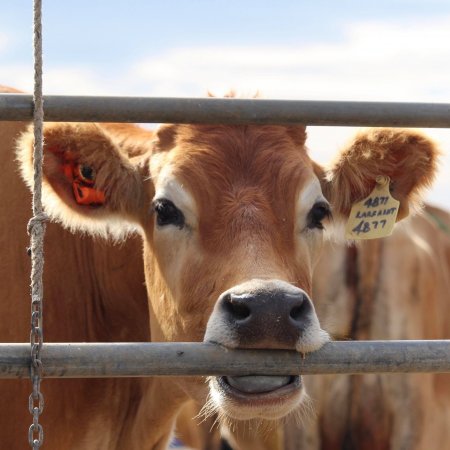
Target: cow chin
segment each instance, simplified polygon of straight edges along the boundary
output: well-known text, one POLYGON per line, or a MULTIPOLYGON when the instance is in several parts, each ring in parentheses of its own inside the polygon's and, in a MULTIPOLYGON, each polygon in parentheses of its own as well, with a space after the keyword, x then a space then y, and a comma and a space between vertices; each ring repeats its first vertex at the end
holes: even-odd
POLYGON ((278 420, 299 408, 307 396, 303 387, 301 376, 248 376, 230 377, 209 377, 210 399, 210 408, 216 410, 222 418, 241 420, 261 419, 268 420, 278 420))

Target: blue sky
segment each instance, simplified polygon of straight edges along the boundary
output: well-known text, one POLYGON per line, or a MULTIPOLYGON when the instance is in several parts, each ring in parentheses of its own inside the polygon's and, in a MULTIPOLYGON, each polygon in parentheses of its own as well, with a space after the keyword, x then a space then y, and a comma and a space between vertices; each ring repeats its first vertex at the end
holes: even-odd
MULTIPOLYGON (((209 89, 221 94, 231 88, 250 94, 259 89, 266 98, 276 98, 450 102, 450 2, 446 0, 409 1, 403 0, 354 1, 346 0, 283 1, 247 0, 171 0, 154 2, 141 0, 80 0, 74 1, 44 0, 44 89, 45 93, 135 95, 202 96, 209 89)), ((0 22, 0 83, 31 91, 32 69, 32 0, 3 1, 0 22)), ((311 127, 310 134, 311 155, 320 162, 325 163, 352 133, 352 129, 311 127)), ((430 130, 432 135, 446 152, 439 179, 429 199, 450 209, 450 130, 430 130)))

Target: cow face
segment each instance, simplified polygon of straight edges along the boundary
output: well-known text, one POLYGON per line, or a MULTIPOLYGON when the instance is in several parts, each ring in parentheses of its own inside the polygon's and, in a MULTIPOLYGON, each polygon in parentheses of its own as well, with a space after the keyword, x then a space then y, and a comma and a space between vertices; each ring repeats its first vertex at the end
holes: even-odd
MULTIPOLYGON (((152 341, 204 341, 217 343, 228 348, 272 348, 296 350, 303 354, 320 348, 329 337, 321 328, 311 298, 312 273, 331 214, 338 220, 350 210, 352 203, 365 197, 373 188, 378 175, 389 175, 393 194, 401 203, 402 216, 419 189, 430 182, 435 170, 436 151, 432 143, 418 133, 401 130, 372 130, 357 137, 342 153, 328 173, 312 162, 305 149, 305 131, 303 127, 264 126, 164 126, 150 139, 147 132, 131 128, 82 124, 59 124, 46 127, 45 200, 47 210, 67 226, 108 234, 136 227, 141 231, 144 243, 144 260, 150 308, 152 341)), ((304 397, 301 377, 275 376, 214 377, 210 381, 211 402, 222 414, 235 419, 265 418, 277 419, 296 409, 304 397)), ((23 178, 31 182, 30 136, 25 136, 20 143, 23 178)), ((186 383, 185 387, 192 395, 199 385, 186 383)))
MULTIPOLYGON (((171 303, 171 321, 152 325, 152 334, 158 329, 163 340, 214 342, 230 348, 279 348, 297 350, 304 353, 317 349, 329 338, 321 329, 311 299, 311 275, 315 259, 319 253, 325 227, 330 215, 330 205, 323 195, 318 177, 304 147, 305 132, 303 127, 189 126, 168 126, 157 133, 158 144, 150 162, 150 174, 154 182, 153 221, 148 228, 146 260, 150 261, 148 286, 150 299, 166 298, 164 302, 152 301, 153 317, 160 317, 171 303)), ((239 419, 257 416, 279 417, 285 415, 302 397, 300 377, 254 377, 220 377, 210 380, 213 398, 222 399, 228 414, 239 419)))

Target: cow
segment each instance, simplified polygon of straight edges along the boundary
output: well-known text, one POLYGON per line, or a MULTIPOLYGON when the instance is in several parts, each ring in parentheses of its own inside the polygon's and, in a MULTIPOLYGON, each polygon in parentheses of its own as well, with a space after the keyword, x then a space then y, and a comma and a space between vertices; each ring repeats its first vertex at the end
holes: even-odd
MULTIPOLYGON (((141 253, 143 245, 135 236, 118 245, 86 236, 76 236, 56 224, 49 223, 47 227, 45 251, 44 296, 44 340, 48 342, 84 342, 146 341, 150 340, 147 299, 141 253)), ((55 449, 118 448, 131 448, 128 443, 139 426, 139 404, 147 389, 147 379, 111 379, 45 380, 42 385, 46 404, 40 420, 44 428, 44 448, 55 449), (103 435, 96 432, 101 429, 107 432, 103 435)), ((27 342, 30 336, 30 300, 29 287, 30 259, 27 253, 28 242, 27 223, 31 215, 29 191, 20 179, 14 152, 16 139, 26 131, 28 124, 19 122, 0 122, 0 161, 4 171, 0 181, 2 196, 0 219, 1 230, 0 247, 3 262, 0 266, 2 288, 0 342, 27 342)), ((33 422, 27 406, 31 387, 29 380, 1 380, 0 385, 0 397, 3 405, 0 415, 2 432, 0 448, 21 450, 28 448, 28 427, 33 422)), ((14 89, 2 87, 0 91, 14 94, 14 89)))
MULTIPOLYGON (((59 123, 45 126, 44 201, 47 212, 66 228, 118 240, 135 231, 142 236, 144 269, 150 317, 151 341, 211 341, 227 348, 290 349, 305 355, 320 348, 330 338, 320 325, 312 299, 312 273, 324 241, 324 229, 348 216, 352 205, 372 192, 379 175, 389 176, 392 195, 400 201, 399 219, 406 217, 409 209, 416 204, 420 190, 430 184, 436 171, 437 150, 433 142, 417 131, 389 129, 368 130, 356 136, 340 154, 328 172, 312 161, 305 148, 306 133, 304 126, 236 125, 163 125, 155 133, 130 125, 59 123)), ((177 414, 190 397, 202 403, 209 394, 208 406, 225 422, 259 419, 277 421, 300 410, 307 400, 302 376, 279 376, 211 377, 207 387, 202 378, 173 377, 151 379, 139 394, 140 400, 132 437, 127 425, 119 428, 129 437, 127 448, 165 449, 171 436, 177 414)), ((117 424, 108 415, 109 409, 84 434, 83 448, 117 448, 117 424)), ((32 186, 32 136, 29 131, 20 138, 18 155, 22 178, 32 186)))

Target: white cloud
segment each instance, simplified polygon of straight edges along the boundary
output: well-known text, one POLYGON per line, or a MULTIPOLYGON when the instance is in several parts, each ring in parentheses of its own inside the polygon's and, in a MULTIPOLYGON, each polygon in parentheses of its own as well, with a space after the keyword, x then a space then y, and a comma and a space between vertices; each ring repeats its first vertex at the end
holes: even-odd
POLYGON ((13 87, 22 91, 32 92, 33 86, 33 66, 31 62, 27 64, 22 63, 14 64, 3 65, 1 69, 1 75, 0 84, 8 86, 13 87))
POLYGON ((449 47, 450 37, 450 16, 436 21, 420 22, 409 21, 402 24, 362 23, 351 26, 343 39, 338 42, 299 45, 295 47, 203 47, 174 49, 156 58, 145 59, 136 64, 132 71, 134 77, 148 83, 158 89, 162 86, 170 92, 177 92, 180 85, 188 86, 190 91, 199 95, 208 87, 228 88, 232 86, 245 90, 259 88, 269 97, 319 99, 390 100, 443 101, 450 99, 450 86, 448 82, 450 71, 449 47))
POLYGON ((44 91, 54 94, 87 95, 93 94, 98 95, 107 95, 112 92, 108 89, 109 81, 101 78, 101 74, 97 74, 94 70, 86 67, 68 66, 61 67, 55 66, 51 66, 44 71, 44 91))
MULTIPOLYGON (((113 86, 117 86, 119 80, 106 80, 92 69, 78 66, 67 66, 61 67, 50 64, 46 65, 44 60, 43 77, 43 85, 44 93, 49 94, 86 95, 104 95, 113 94, 113 86)), ((1 83, 7 85, 14 87, 27 92, 32 92, 33 88, 33 64, 31 60, 28 64, 17 64, 3 66, 1 72, 1 83)))

